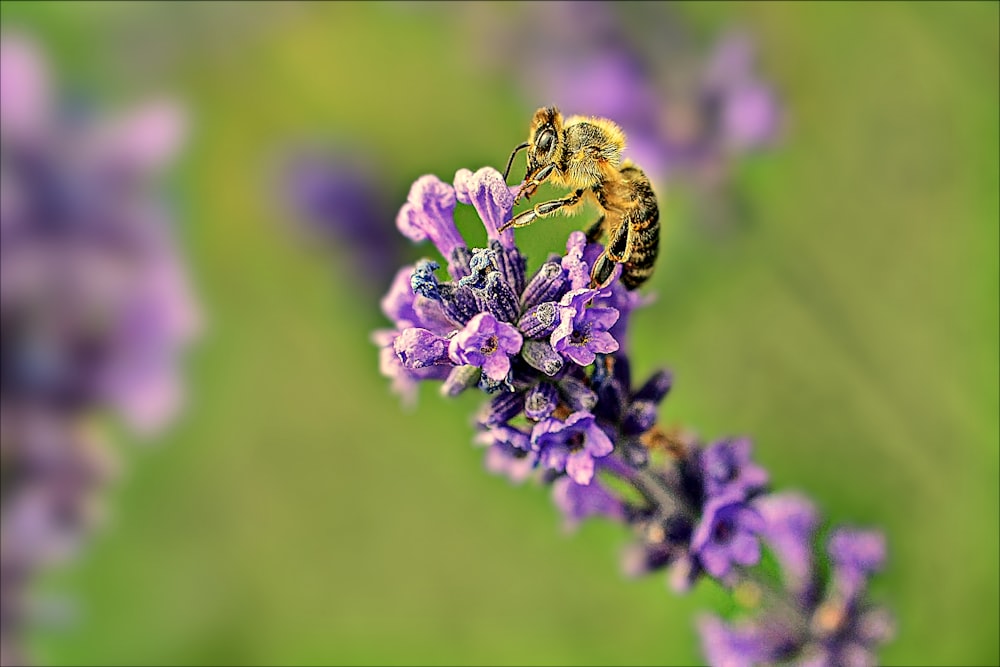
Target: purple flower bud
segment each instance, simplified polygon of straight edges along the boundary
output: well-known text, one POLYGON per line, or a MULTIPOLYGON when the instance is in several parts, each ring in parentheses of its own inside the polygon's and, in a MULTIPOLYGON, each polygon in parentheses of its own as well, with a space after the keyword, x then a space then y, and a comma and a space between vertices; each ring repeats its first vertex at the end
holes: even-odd
POLYGON ((619 314, 616 309, 588 305, 600 293, 596 290, 584 289, 576 289, 563 296, 560 302, 560 322, 551 335, 550 341, 554 349, 581 366, 585 366, 594 362, 596 353, 609 353, 618 350, 619 344, 607 331, 617 321, 619 314))
POLYGON ((482 307, 503 322, 513 322, 517 320, 518 310, 518 301, 516 296, 504 280, 499 272, 494 271, 486 277, 486 289, 478 295, 482 307))
POLYGON ((471 270, 471 266, 472 253, 465 245, 455 247, 451 254, 448 258, 449 262, 448 270, 451 277, 455 280, 459 280, 470 274, 471 270))
POLYGON ((523 410, 525 405, 525 392, 502 392, 494 396, 483 408, 478 420, 480 424, 490 427, 498 427, 504 425, 511 419, 523 410))
POLYGON ((745 504, 739 494, 712 498, 706 503, 702 517, 692 537, 691 552, 696 555, 707 573, 721 580, 729 574, 733 564, 744 565, 755 565, 760 557, 760 549, 757 537, 764 529, 763 519, 757 512, 745 504))
POLYGON ((548 376, 554 376, 562 369, 564 364, 563 359, 558 353, 554 351, 548 342, 543 340, 525 340, 522 348, 521 355, 525 362, 533 368, 540 371, 548 376))
POLYGON ((554 261, 544 262, 524 289, 521 301, 522 308, 528 309, 540 303, 548 301, 554 301, 562 295, 566 284, 566 273, 559 263, 554 261))
POLYGON ((670 390, 672 385, 673 379, 672 373, 666 370, 660 370, 655 373, 644 383, 642 387, 633 394, 633 400, 639 400, 650 401, 656 403, 661 402, 666 396, 670 390))
POLYGON ((425 175, 415 181, 410 190, 407 201, 401 208, 397 216, 397 226, 404 235, 417 243, 429 238, 444 258, 451 260, 454 249, 465 244, 455 225, 453 214, 456 202, 454 188, 432 175, 425 175))
POLYGON ((658 407, 656 403, 649 401, 633 401, 629 406, 624 415, 622 421, 621 431, 623 435, 640 435, 646 432, 655 424, 657 417, 658 407))
POLYGON ((557 406, 558 400, 558 393, 555 387, 551 384, 547 382, 540 382, 532 387, 527 393, 525 397, 524 410, 527 417, 534 420, 541 420, 550 416, 557 406))
POLYGON ((537 304, 526 311, 518 321, 517 325, 526 338, 547 338, 556 327, 559 313, 559 303, 548 301, 537 304))
POLYGON ((584 412, 574 412, 564 421, 553 418, 546 419, 535 425, 531 437, 531 448, 539 452, 539 460, 546 468, 558 471, 565 470, 570 477, 579 484, 589 484, 594 474, 594 459, 609 455, 613 450, 613 444, 608 436, 596 423, 592 414, 584 412))
POLYGON ((750 457, 752 445, 748 438, 734 440, 722 441, 715 443, 703 450, 701 460, 706 492, 712 497, 731 493, 746 495, 763 488, 768 483, 768 476, 765 470, 752 462, 750 457))
POLYGON ((486 249, 474 249, 470 264, 471 274, 459 280, 459 286, 471 288, 475 296, 478 310, 489 312, 502 321, 509 322, 516 320, 518 312, 518 299, 500 273, 498 257, 503 257, 502 252, 486 249))
POLYGON ((455 191, 459 202, 473 205, 483 222, 490 240, 497 240, 504 248, 511 249, 515 247, 514 233, 512 228, 501 233, 497 230, 509 219, 514 203, 514 196, 511 188, 507 186, 501 173, 491 167, 484 167, 473 173, 467 169, 459 169, 454 177, 455 191))
POLYGON ((526 259, 516 247, 504 249, 498 241, 490 241, 490 247, 496 254, 498 269, 507 284, 515 294, 522 294, 525 286, 526 274, 526 259))
POLYGON ((442 308, 447 317, 461 325, 465 325, 477 314, 481 312, 479 301, 472 289, 466 286, 447 283, 440 286, 442 308))
POLYGON ((510 361, 509 356, 520 351, 522 346, 522 336, 512 325, 499 321, 490 313, 480 313, 471 319, 462 331, 452 338, 449 347, 449 355, 456 364, 469 364, 481 367, 485 376, 495 381, 503 381, 510 370, 510 361))
POLYGON ((412 370, 440 364, 448 364, 448 340, 425 329, 413 327, 403 330, 393 343, 394 350, 404 368, 412 370))

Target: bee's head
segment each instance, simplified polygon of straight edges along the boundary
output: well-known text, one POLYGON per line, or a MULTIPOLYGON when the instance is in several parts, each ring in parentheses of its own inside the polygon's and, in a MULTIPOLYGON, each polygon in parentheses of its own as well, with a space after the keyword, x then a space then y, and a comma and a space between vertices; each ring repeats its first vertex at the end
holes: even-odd
POLYGON ((532 119, 530 127, 527 156, 528 170, 527 178, 529 179, 544 168, 557 162, 562 152, 562 142, 561 137, 563 120, 560 113, 556 107, 543 107, 536 111, 532 119))
POLYGON ((563 152, 562 131, 562 116, 556 107, 544 107, 535 112, 529 130, 529 141, 518 146, 511 155, 504 174, 506 180, 515 156, 520 150, 527 149, 527 171, 524 179, 525 187, 516 196, 515 201, 523 196, 530 197, 541 183, 556 169, 556 165, 561 161, 563 152))

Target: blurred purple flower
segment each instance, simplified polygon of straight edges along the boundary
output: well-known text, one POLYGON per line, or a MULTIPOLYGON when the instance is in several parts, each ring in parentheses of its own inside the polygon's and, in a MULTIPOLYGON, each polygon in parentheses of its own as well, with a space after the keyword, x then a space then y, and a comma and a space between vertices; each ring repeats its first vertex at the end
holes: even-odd
POLYGON ((578 484, 586 485, 591 482, 595 469, 595 459, 606 456, 612 452, 613 444, 609 437, 596 423, 593 415, 583 411, 577 411, 566 417, 565 421, 555 418, 547 418, 535 424, 531 436, 531 445, 533 450, 538 451, 541 464, 550 470, 565 471, 570 478, 578 484))
POLYGON ((554 482, 552 491, 554 502, 566 519, 566 527, 573 528, 583 520, 593 516, 603 516, 617 520, 624 520, 626 515, 625 503, 609 491, 597 480, 593 480, 586 484, 582 484, 568 476, 559 478, 554 482))
POLYGON ((763 520, 759 514, 745 503, 741 494, 711 498, 706 504, 701 521, 696 528, 691 541, 691 549, 706 572, 719 579, 726 579, 733 565, 749 566, 758 563, 760 556, 760 548, 758 537, 764 527, 763 520))
POLYGON ((819 523, 819 515, 810 500, 800 494, 790 493, 765 495, 755 500, 753 504, 764 520, 763 537, 775 554, 781 566, 786 585, 790 590, 804 595, 809 589, 813 568, 813 538, 819 523))
POLYGON ((367 152, 342 146, 323 150, 318 148, 303 149, 287 160, 282 179, 284 199, 289 202, 294 213, 306 223, 312 235, 343 251, 349 260, 369 278, 368 283, 384 288, 401 260, 403 245, 391 223, 395 212, 390 204, 392 200, 391 183, 383 166, 367 152))
POLYGON ((755 47, 748 34, 734 31, 723 34, 706 57, 693 44, 693 36, 674 9, 661 3, 644 7, 632 3, 546 2, 502 15, 496 8, 481 5, 469 9, 470 27, 489 28, 490 35, 475 37, 484 53, 484 61, 516 80, 534 103, 551 104, 571 113, 610 118, 621 126, 628 138, 627 154, 655 181, 681 176, 714 180, 736 156, 774 143, 781 126, 781 110, 775 91, 755 73, 755 47))
POLYGON ((768 481, 767 472, 761 467, 753 463, 750 457, 752 445, 748 438, 717 442, 707 447, 702 453, 702 465, 704 470, 706 492, 711 496, 719 496, 733 492, 744 495, 762 489, 768 481))
POLYGON ((112 410, 141 436, 163 428, 179 410, 183 395, 179 378, 180 356, 199 330, 199 318, 157 189, 157 180, 178 149, 185 131, 184 115, 175 102, 156 100, 116 116, 67 114, 51 84, 39 46, 23 33, 0 35, 0 379, 0 474, 3 480, 0 539, 0 661, 9 664, 26 660, 21 644, 30 585, 39 569, 71 558, 100 517, 101 496, 114 471, 114 458, 99 434, 99 415, 112 410))

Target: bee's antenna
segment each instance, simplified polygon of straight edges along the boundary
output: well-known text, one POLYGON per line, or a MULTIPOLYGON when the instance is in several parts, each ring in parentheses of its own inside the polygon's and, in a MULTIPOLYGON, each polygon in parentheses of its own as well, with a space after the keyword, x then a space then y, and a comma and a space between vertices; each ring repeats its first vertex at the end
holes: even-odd
POLYGON ((518 146, 517 146, 511 154, 506 167, 504 174, 504 181, 506 182, 514 159, 517 153, 529 147, 529 142, 526 142, 518 146))

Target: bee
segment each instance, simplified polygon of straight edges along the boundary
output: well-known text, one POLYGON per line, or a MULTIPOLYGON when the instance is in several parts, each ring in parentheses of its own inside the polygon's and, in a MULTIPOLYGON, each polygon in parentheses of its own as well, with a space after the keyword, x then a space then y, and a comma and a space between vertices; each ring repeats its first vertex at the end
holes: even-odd
POLYGON ((628 160, 622 161, 621 153, 625 145, 625 135, 614 121, 601 118, 573 116, 564 121, 556 107, 543 107, 536 111, 530 124, 528 141, 515 148, 508 161, 504 176, 506 180, 515 157, 521 150, 527 149, 527 171, 524 184, 515 198, 515 203, 523 196, 527 201, 546 179, 556 185, 572 189, 571 194, 555 200, 539 203, 506 221, 500 229, 522 227, 557 212, 571 214, 587 201, 595 202, 602 214, 586 233, 588 242, 596 242, 605 234, 608 242, 591 269, 591 288, 607 282, 617 262, 623 266, 621 281, 629 291, 637 288, 651 276, 658 253, 659 239, 659 212, 656 198, 649 180, 642 170, 628 160))

